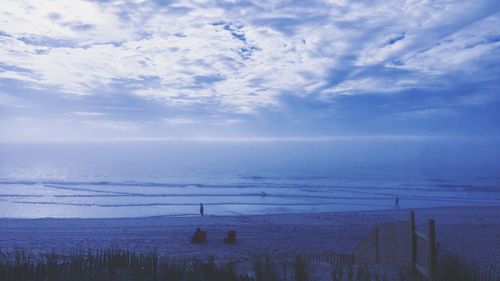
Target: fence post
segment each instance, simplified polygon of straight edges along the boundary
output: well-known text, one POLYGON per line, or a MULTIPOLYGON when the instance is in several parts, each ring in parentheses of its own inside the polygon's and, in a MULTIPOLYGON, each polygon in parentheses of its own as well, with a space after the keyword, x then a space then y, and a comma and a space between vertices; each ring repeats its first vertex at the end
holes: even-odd
POLYGON ((286 281, 287 279, 286 261, 285 263, 284 261, 283 266, 283 280, 286 281))
POLYGON ((379 232, 378 227, 375 227, 375 252, 376 264, 379 264, 379 232))
POLYGON ((415 224, 415 214, 413 210, 411 210, 410 213, 410 219, 409 224, 410 230, 409 228, 410 242, 410 269, 412 274, 415 274, 416 270, 416 237, 415 233, 416 229, 415 224))
POLYGON ((437 256, 436 245, 435 224, 435 223, 434 219, 429 219, 428 222, 428 257, 430 277, 430 281, 436 281, 437 256))

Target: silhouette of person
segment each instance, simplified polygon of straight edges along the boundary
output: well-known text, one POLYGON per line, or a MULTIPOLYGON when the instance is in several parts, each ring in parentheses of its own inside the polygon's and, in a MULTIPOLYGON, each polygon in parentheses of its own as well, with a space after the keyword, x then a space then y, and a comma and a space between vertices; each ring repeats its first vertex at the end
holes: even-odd
POLYGON ((395 200, 395 208, 398 209, 400 208, 399 201, 399 197, 396 197, 395 200))
POLYGON ((200 214, 203 218, 204 214, 204 207, 202 203, 200 203, 200 214))

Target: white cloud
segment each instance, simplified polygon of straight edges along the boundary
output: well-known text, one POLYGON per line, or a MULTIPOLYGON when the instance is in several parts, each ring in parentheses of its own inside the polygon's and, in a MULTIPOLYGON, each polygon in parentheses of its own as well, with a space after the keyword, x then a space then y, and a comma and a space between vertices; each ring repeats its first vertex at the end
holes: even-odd
POLYGON ((387 77, 388 78, 378 78, 371 77, 367 78, 363 78, 346 80, 332 88, 327 89, 322 91, 322 96, 326 98, 338 95, 354 95, 370 93, 395 93, 405 89, 408 89, 420 86, 418 82, 414 80, 408 79, 399 79, 387 77))
POLYGON ((173 126, 197 125, 206 126, 231 126, 241 124, 247 120, 236 118, 223 118, 219 116, 209 116, 204 118, 186 117, 176 117, 164 118, 161 120, 168 125, 173 126))
POLYGON ((99 43, 126 40, 130 39, 131 34, 126 26, 126 22, 121 21, 119 17, 110 9, 106 9, 106 6, 100 5, 96 2, 79 0, 65 1, 50 0, 38 1, 28 1, 4 0, 0 6, 0 24, 2 31, 17 38, 21 37, 29 39, 35 42, 45 40, 71 41, 79 45, 99 43))
POLYGON ((80 116, 103 116, 108 114, 101 112, 88 112, 78 111, 76 112, 72 112, 72 114, 80 116))
POLYGON ((500 26, 500 12, 487 18, 481 20, 460 30, 457 32, 443 38, 426 49, 422 51, 418 50, 407 55, 403 58, 401 67, 426 73, 441 74, 453 71, 457 71, 472 72, 479 69, 482 64, 478 62, 494 55, 500 45, 500 30, 492 27, 500 26))
POLYGON ((285 92, 304 96, 320 91, 323 96, 342 94, 349 95, 370 92, 395 92, 419 85, 424 88, 428 81, 453 69, 474 69, 474 61, 493 53, 499 42, 484 42, 485 38, 500 36, 497 27, 500 23, 498 13, 467 28, 458 28, 461 24, 474 21, 472 16, 482 11, 491 1, 466 1, 459 4, 454 1, 372 1, 355 3, 344 1, 319 1, 297 6, 284 1, 250 2, 235 9, 208 1, 181 1, 160 7, 149 1, 108 1, 104 3, 77 0, 73 1, 21 1, 7 0, 0 7, 0 68, 0 78, 21 81, 32 87, 76 95, 93 95, 120 90, 125 94, 172 105, 208 105, 217 107, 221 111, 253 113, 260 107, 279 107, 278 96, 285 92), (374 66, 398 69, 413 72, 409 77, 388 77, 369 68, 374 66), (331 78, 337 72, 349 72, 343 80, 328 87, 331 78))
POLYGON ((169 125, 184 125, 195 124, 200 122, 200 120, 192 118, 180 118, 176 117, 178 118, 164 118, 163 121, 167 123, 169 125))
POLYGON ((419 118, 417 119, 426 118, 430 118, 438 116, 446 116, 454 114, 457 112, 453 110, 448 108, 429 108, 427 109, 422 109, 410 111, 394 114, 394 116, 405 118, 419 118))

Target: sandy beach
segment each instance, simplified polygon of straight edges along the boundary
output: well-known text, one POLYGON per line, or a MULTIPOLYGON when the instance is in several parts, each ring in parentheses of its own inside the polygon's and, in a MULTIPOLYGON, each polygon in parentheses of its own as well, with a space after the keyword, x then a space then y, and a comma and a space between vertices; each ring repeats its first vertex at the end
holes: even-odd
MULTIPOLYGON (((162 255, 179 256, 195 256, 202 257, 212 255, 218 258, 243 258, 258 254, 276 252, 297 252, 317 254, 328 252, 351 253, 356 244, 377 224, 408 219, 408 210, 402 210, 300 214, 240 216, 170 217, 137 218, 131 219, 0 219, 0 250, 25 250, 31 253, 42 253, 54 250, 59 253, 70 253, 80 250, 110 248, 128 249, 137 252, 154 251, 162 255), (208 241, 204 244, 191 244, 189 239, 198 226, 208 231, 208 241), (234 245, 225 245, 222 241, 227 230, 237 230, 238 242, 234 245)), ((443 208, 415 209, 418 229, 424 230, 427 217, 436 219, 438 242, 444 247, 456 253, 483 263, 500 265, 500 207, 453 207, 443 208)))

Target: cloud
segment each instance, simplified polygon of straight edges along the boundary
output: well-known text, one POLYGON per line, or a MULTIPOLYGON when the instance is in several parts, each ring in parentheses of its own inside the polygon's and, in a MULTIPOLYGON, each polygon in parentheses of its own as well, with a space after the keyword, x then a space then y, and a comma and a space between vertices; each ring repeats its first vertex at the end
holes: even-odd
POLYGON ((111 89, 117 84, 126 84, 130 86, 130 93, 148 99, 174 104, 217 103, 235 112, 250 112, 254 107, 274 105, 274 97, 284 91, 294 90, 306 81, 300 72, 314 73, 319 66, 300 61, 302 57, 294 52, 304 44, 301 40, 285 38, 271 28, 265 27, 244 27, 240 24, 215 22, 216 17, 199 18, 193 11, 177 24, 172 24, 172 18, 166 18, 162 15, 152 17, 140 31, 151 35, 137 40, 131 39, 118 45, 98 42, 84 47, 75 46, 67 47, 38 46, 10 36, 2 36, 4 64, 17 66, 28 70, 15 76, 3 74, 5 78, 18 78, 41 86, 54 88, 66 94, 89 95, 111 89), (149 84, 143 77, 155 77, 159 83, 149 84), (289 77, 286 81, 281 77, 289 77), (193 16, 198 17, 195 22, 193 16))
POLYGON ((55 43, 58 45, 72 45, 81 46, 98 43, 116 42, 131 39, 130 29, 126 28, 126 22, 122 21, 118 15, 111 9, 103 5, 89 1, 77 0, 61 3, 63 2, 53 0, 43 1, 20 1, 8 0, 3 2, 0 9, 2 32, 14 37, 37 45, 39 43, 55 43))
POLYGON ((453 110, 448 108, 427 108, 429 109, 425 109, 413 110, 394 114, 395 116, 405 118, 430 118, 438 116, 439 117, 445 116, 457 113, 453 110))
POLYGON ((473 23, 458 31, 435 42, 427 48, 407 54, 400 60, 392 65, 393 66, 435 75, 458 71, 478 73, 484 65, 480 62, 487 58, 498 57, 500 44, 500 30, 491 27, 500 25, 500 12, 473 23))
POLYGON ((176 117, 164 118, 162 119, 167 125, 172 126, 201 125, 204 126, 229 126, 241 124, 247 121, 247 120, 239 118, 229 118, 217 116, 209 116, 204 118, 188 117, 176 117))
POLYGON ((200 122, 201 121, 196 119, 190 118, 164 118, 166 119, 162 119, 169 125, 184 125, 195 124, 200 122))
MULTIPOLYGON (((391 0, 350 1, 336 0, 284 1, 184 1, 133 1, 115 0, 105 1, 5 0, 0 7, 0 89, 7 92, 14 84, 16 90, 37 91, 81 103, 81 108, 67 109, 75 117, 85 118, 97 113, 107 114, 110 123, 113 114, 88 105, 100 102, 112 107, 129 107, 133 103, 152 110, 155 114, 143 115, 163 124, 197 124, 208 112, 224 115, 216 120, 219 124, 240 124, 241 115, 263 118, 288 111, 285 96, 294 96, 299 100, 314 99, 311 104, 321 103, 330 104, 338 97, 378 94, 395 95, 413 90, 454 89, 458 80, 475 86, 471 91, 485 88, 481 84, 496 84, 500 41, 500 8, 496 0, 437 1, 391 0), (172 113, 162 115, 164 111, 174 109, 172 113)), ((127 118, 139 118, 131 113, 121 122, 128 122, 127 118)), ((131 129, 127 123, 116 126, 131 129)))
POLYGON ((363 78, 348 80, 342 82, 338 84, 334 87, 329 89, 322 92, 322 95, 328 97, 328 96, 343 95, 357 95, 361 93, 368 93, 372 92, 381 93, 393 93, 397 92, 414 87, 418 87, 418 80, 407 79, 405 80, 395 77, 381 77, 379 78, 369 77, 367 78, 363 78))
POLYGON ((106 113, 100 112, 84 112, 78 111, 76 112, 72 112, 72 114, 80 116, 102 116, 106 115, 106 113))

